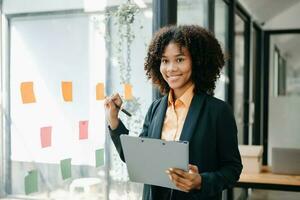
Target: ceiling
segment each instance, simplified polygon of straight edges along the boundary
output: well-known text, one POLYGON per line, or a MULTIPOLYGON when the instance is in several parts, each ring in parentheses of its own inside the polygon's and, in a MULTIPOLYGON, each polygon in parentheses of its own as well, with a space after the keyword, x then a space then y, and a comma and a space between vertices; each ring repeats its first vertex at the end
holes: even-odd
MULTIPOLYGON (((299 7, 300 3, 300 0, 238 0, 246 10, 250 13, 254 20, 263 25, 270 22, 272 20, 278 20, 278 16, 282 14, 286 14, 292 11, 288 9, 299 7)), ((296 67, 300 67, 299 62, 300 64, 300 34, 281 34, 277 35, 272 35, 273 40, 276 45, 280 50, 281 54, 290 62, 294 63, 296 67)), ((290 20, 300 20, 300 10, 298 14, 293 15, 290 20)))
POLYGON ((300 2, 299 0, 239 0, 239 1, 251 14, 251 15, 255 16, 255 20, 256 20, 260 23, 264 23, 270 20, 276 16, 290 8, 294 5, 300 2))

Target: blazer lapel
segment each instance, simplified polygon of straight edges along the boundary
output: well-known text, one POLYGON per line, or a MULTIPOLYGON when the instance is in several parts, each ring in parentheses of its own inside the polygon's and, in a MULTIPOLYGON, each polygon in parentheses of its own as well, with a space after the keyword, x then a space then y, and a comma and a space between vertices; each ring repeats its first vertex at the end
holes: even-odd
POLYGON ((190 139, 193 133, 194 133, 194 129, 196 128, 197 122, 199 119, 199 115, 201 111, 205 97, 205 95, 201 93, 199 94, 195 94, 193 98, 188 112, 185 120, 180 138, 180 141, 190 141, 190 139))
POLYGON ((167 95, 163 97, 158 107, 155 115, 153 119, 152 128, 151 133, 152 131, 151 137, 154 138, 160 139, 161 137, 162 126, 163 126, 165 115, 168 103, 168 97, 167 95))

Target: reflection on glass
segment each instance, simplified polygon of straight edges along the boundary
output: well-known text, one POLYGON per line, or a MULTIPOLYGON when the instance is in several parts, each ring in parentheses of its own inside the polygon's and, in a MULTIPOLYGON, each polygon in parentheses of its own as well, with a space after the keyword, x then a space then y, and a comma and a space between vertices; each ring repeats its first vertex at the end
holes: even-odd
POLYGON ((207 27, 208 23, 208 0, 178 0, 177 13, 177 23, 178 25, 185 24, 196 24, 205 27, 207 27))
MULTIPOLYGON (((141 105, 131 106, 128 110, 134 115, 130 118, 131 122, 129 122, 129 117, 121 113, 119 116, 126 126, 130 131, 129 134, 137 136, 140 132, 143 124, 144 115, 145 115, 152 101, 152 89, 151 84, 147 81, 144 70, 144 61, 148 44, 152 36, 152 6, 148 4, 146 8, 140 8, 141 12, 137 13, 132 24, 130 25, 131 33, 135 37, 127 50, 128 44, 126 38, 124 40, 120 40, 120 27, 118 24, 118 20, 116 17, 112 17, 110 23, 108 24, 110 32, 109 54, 110 62, 110 71, 108 79, 111 81, 110 89, 111 93, 118 92, 123 96, 123 87, 120 87, 120 83, 125 80, 130 80, 133 96, 138 99, 137 103, 141 105), (121 67, 127 69, 128 65, 131 69, 131 77, 127 76, 128 73, 122 70, 121 67), (133 109, 137 109, 138 107, 140 108, 133 113, 133 109)), ((110 141, 110 158, 109 181, 109 199, 112 200, 128 199, 133 200, 137 200, 142 198, 142 184, 134 183, 129 181, 127 171, 126 165, 121 161, 113 143, 110 141)), ((130 101, 124 101, 125 108, 130 105, 130 101)), ((113 7, 109 10, 115 11, 113 7)))
POLYGON ((300 34, 286 34, 282 33, 282 34, 271 35, 270 39, 269 66, 269 74, 270 82, 269 87, 270 91, 269 96, 268 129, 268 163, 272 163, 273 151, 272 151, 274 147, 287 148, 299 148, 300 134, 299 135, 300 123, 299 125, 300 117, 300 43, 300 34))
POLYGON ((234 85, 234 112, 238 130, 238 139, 240 144, 243 143, 243 130, 244 104, 244 76, 245 54, 245 23, 241 18, 239 15, 235 14, 235 56, 234 85))
MULTIPOLYGON (((91 55, 98 54, 105 54, 105 43, 103 35, 99 35, 92 22, 92 15, 79 13, 71 14, 49 14, 20 17, 14 17, 10 22, 10 92, 10 113, 11 122, 10 127, 11 147, 11 195, 24 195, 24 178, 29 170, 38 170, 38 193, 32 195, 43 199, 47 197, 55 199, 58 192, 65 197, 71 195, 70 187, 76 180, 77 184, 90 183, 80 179, 89 176, 97 177, 98 182, 105 182, 103 168, 95 168, 95 149, 104 148, 105 135, 98 134, 105 132, 105 119, 98 114, 104 112, 103 104, 94 99, 95 91, 94 86, 99 82, 105 82, 105 66, 105 59, 91 55), (20 98, 20 83, 26 81, 33 81, 36 103, 22 104, 20 98), (72 177, 64 181, 60 171, 60 160, 71 158, 71 165, 72 177), (72 102, 64 102, 61 86, 62 81, 72 81, 73 85, 72 90, 72 102), (44 149, 41 139, 41 127, 51 127, 51 145, 44 149), (83 120, 87 120, 89 125, 85 140, 79 141, 79 122, 83 120)), ((99 198, 104 195, 105 184, 99 184, 95 197, 99 198)), ((99 25, 99 29, 104 29, 105 25, 102 20, 99 25)), ((98 14, 99 19, 105 19, 103 15, 98 14)))
POLYGON ((249 144, 257 144, 258 141, 253 141, 256 139, 251 136, 254 135, 255 131, 259 130, 255 130, 255 126, 254 124, 258 122, 258 119, 255 119, 255 106, 259 106, 260 105, 255 105, 256 99, 257 98, 256 93, 256 88, 259 80, 256 79, 260 78, 256 76, 256 72, 257 68, 259 71, 259 64, 257 58, 257 52, 258 54, 257 46, 258 32, 257 28, 253 26, 251 34, 252 34, 252 39, 251 37, 252 45, 251 51, 252 49, 251 57, 252 61, 250 66, 249 75, 249 103, 250 101, 249 108, 249 135, 249 144))
POLYGON ((300 96, 300 59, 299 55, 300 53, 300 49, 299 44, 300 34, 282 34, 280 35, 272 36, 270 42, 271 40, 271 49, 273 49, 273 54, 269 54, 273 57, 273 66, 270 71, 271 73, 273 70, 272 76, 270 77, 273 82, 273 92, 274 96, 300 96))
MULTIPOLYGON (((217 0, 215 3, 215 35, 216 37, 219 41, 222 47, 224 54, 226 55, 228 43, 228 5, 222 0, 217 0)), ((215 97, 220 98, 218 99, 226 100, 226 93, 228 81, 227 72, 227 61, 222 71, 219 79, 217 82, 215 92, 215 97)))
MULTIPOLYGON (((9 74, 5 79, 9 80, 9 91, 4 91, 6 95, 4 99, 9 99, 10 109, 3 107, 10 112, 5 114, 6 119, 11 119, 10 123, 6 123, 10 131, 5 131, 4 136, 10 136, 11 141, 5 144, 10 151, 5 162, 5 166, 10 166, 5 186, 11 189, 10 195, 28 199, 25 194, 24 181, 28 171, 37 170, 38 174, 38 192, 29 196, 40 199, 87 199, 91 200, 106 199, 141 199, 143 185, 129 182, 125 165, 116 153, 114 146, 109 143, 110 139, 107 139, 104 109, 102 100, 96 100, 96 84, 105 83, 105 94, 109 95, 114 92, 123 93, 123 87, 120 83, 119 75, 120 71, 116 57, 117 48, 112 41, 116 41, 120 34, 112 22, 105 21, 105 14, 103 10, 91 13, 84 13, 80 10, 77 12, 79 5, 65 0, 61 0, 61 5, 50 2, 37 3, 31 11, 21 3, 6 3, 15 0, 3 1, 8 11, 17 13, 28 13, 23 16, 17 15, 10 18, 9 41, 9 61, 9 74), (34 103, 23 105, 20 93, 20 86, 22 82, 32 82, 36 101, 34 103), (61 81, 72 82, 72 102, 65 102, 61 92, 61 81), (60 166, 60 161, 71 157, 71 170, 71 177, 63 181, 60 166), (52 140, 47 142, 46 148, 40 137, 40 127, 51 127, 52 140), (104 156, 100 155, 101 164, 103 157, 110 162, 104 166, 96 167, 95 151, 107 147, 104 156), (88 121, 88 126, 84 130, 84 137, 79 140, 80 134, 80 121, 88 121), (51 11, 44 13, 46 7, 51 11)), ((152 10, 151 1, 147 0, 144 4, 140 4, 140 12, 136 17, 138 23, 134 24, 131 30, 135 36, 129 50, 120 56, 130 55, 131 77, 133 88, 133 95, 142 102, 139 108, 143 118, 152 100, 152 86, 146 79, 143 66, 146 49, 152 34, 152 10)), ((109 1, 110 7, 105 8, 110 11, 125 1, 109 1)), ((142 127, 142 121, 129 128, 133 132, 138 132, 142 127)))

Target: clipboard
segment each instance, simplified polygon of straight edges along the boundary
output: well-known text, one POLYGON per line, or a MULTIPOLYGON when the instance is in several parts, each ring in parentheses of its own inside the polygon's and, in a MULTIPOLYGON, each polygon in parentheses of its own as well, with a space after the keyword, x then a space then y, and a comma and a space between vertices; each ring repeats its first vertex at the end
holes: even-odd
POLYGON ((167 169, 171 168, 178 168, 183 170, 188 171, 189 157, 189 143, 186 141, 166 141, 158 139, 138 137, 131 136, 125 135, 121 135, 120 137, 129 176, 130 181, 135 182, 158 186, 179 190, 171 181, 166 171, 167 169))

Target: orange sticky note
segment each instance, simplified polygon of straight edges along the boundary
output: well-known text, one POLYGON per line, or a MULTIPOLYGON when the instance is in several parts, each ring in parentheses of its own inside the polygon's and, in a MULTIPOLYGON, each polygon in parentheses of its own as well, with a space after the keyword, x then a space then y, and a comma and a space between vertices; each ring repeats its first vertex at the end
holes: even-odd
POLYGON ((21 91, 22 101, 24 104, 27 103, 32 103, 36 102, 36 101, 33 88, 33 82, 25 82, 21 83, 20 89, 21 91))
POLYGON ((129 100, 133 99, 132 92, 132 86, 129 84, 124 84, 124 96, 125 100, 129 100))
POLYGON ((104 91, 104 83, 98 83, 96 86, 96 100, 103 100, 105 98, 104 91))
POLYGON ((40 134, 41 140, 41 144, 42 148, 48 147, 51 146, 51 137, 52 127, 42 127, 41 130, 40 134))
POLYGON ((87 139, 88 137, 88 121, 80 121, 79 124, 79 139, 87 139))
POLYGON ((72 92, 72 82, 62 82, 61 87, 62 85, 62 92, 64 101, 72 101, 72 95, 73 97, 72 92))

